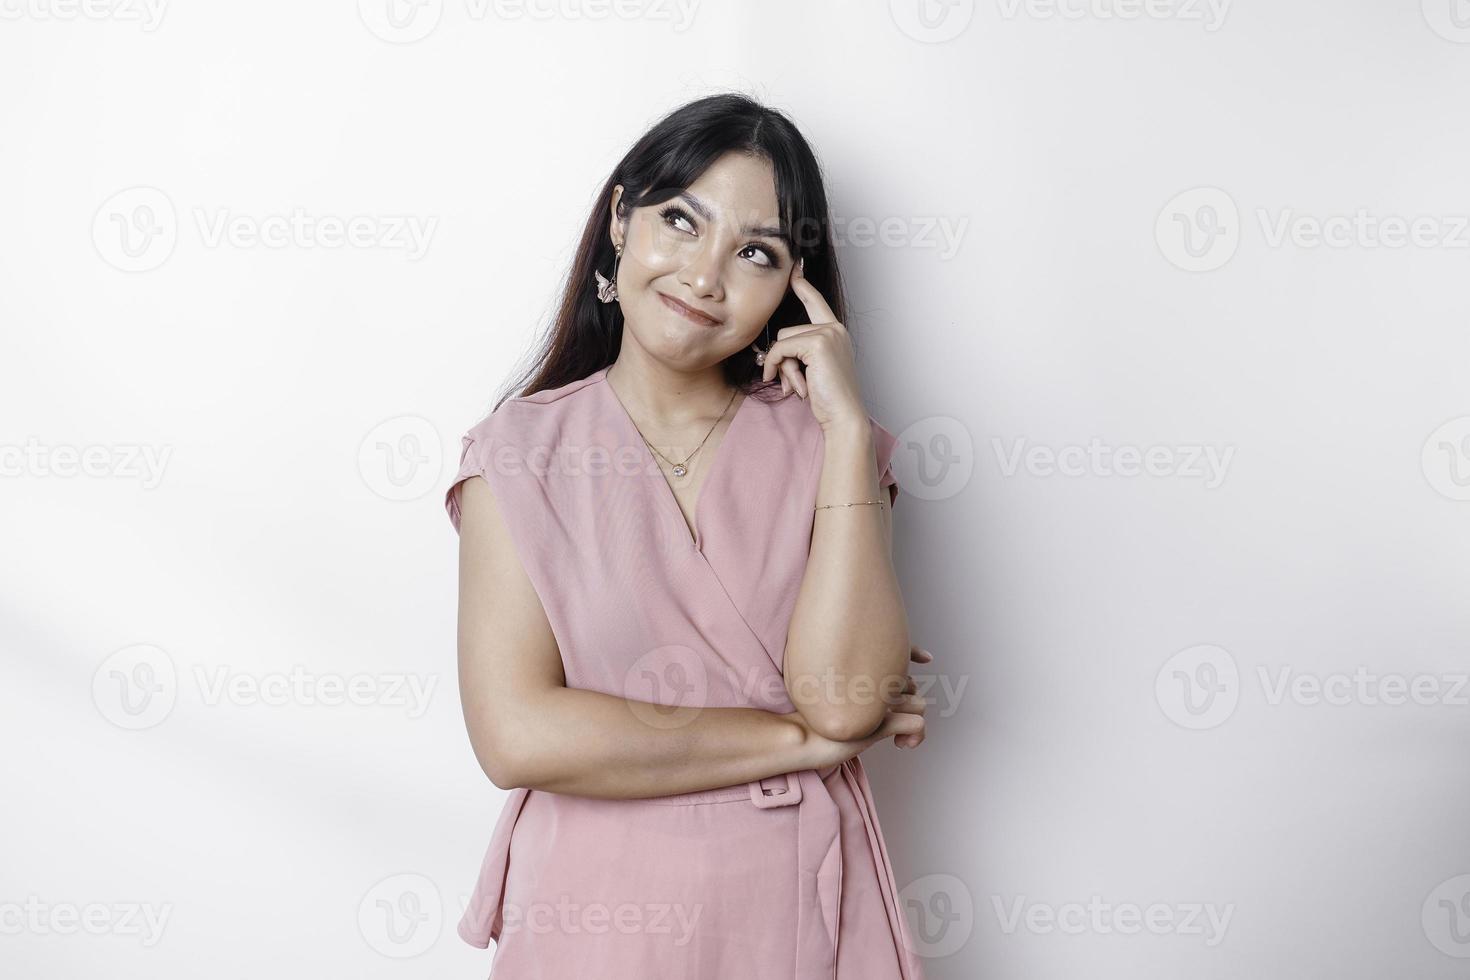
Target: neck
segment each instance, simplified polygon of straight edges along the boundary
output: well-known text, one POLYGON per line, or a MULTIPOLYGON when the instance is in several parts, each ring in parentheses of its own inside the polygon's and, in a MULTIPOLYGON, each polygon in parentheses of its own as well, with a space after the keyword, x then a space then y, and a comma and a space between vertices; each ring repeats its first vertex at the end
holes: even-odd
POLYGON ((658 361, 641 352, 636 353, 625 343, 616 361, 608 368, 606 377, 621 401, 645 421, 650 421, 663 428, 675 429, 717 417, 729 406, 733 407, 731 386, 727 384, 718 365, 691 371, 683 371, 658 361))

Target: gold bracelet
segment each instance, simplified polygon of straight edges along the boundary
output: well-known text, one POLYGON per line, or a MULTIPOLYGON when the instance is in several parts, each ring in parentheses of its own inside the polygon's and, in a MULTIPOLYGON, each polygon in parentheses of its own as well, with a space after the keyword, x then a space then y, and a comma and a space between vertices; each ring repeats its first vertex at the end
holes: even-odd
POLYGON ((869 501, 863 501, 848 503, 817 505, 814 509, 821 509, 835 507, 844 507, 869 504, 881 505, 884 501, 880 500, 873 500, 869 501))

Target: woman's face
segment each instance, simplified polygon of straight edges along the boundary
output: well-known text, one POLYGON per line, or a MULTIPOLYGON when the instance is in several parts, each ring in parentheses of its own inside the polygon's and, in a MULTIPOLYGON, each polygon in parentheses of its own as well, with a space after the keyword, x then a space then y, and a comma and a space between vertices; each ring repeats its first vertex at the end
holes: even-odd
POLYGON ((615 212, 623 190, 621 184, 614 190, 612 238, 624 246, 618 269, 617 286, 627 334, 651 356, 674 367, 692 371, 714 366, 757 340, 788 289, 794 260, 789 243, 780 234, 773 172, 767 161, 738 152, 722 156, 683 192, 661 203, 633 209, 620 223, 615 212), (678 303, 694 309, 695 314, 680 310, 678 303))

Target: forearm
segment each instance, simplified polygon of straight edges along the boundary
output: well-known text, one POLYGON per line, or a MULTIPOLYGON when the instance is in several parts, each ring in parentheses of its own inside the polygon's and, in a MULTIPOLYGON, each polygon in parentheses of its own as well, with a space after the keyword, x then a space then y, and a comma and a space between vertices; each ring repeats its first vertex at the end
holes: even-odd
POLYGON ((878 500, 881 504, 817 509, 815 513, 810 554, 789 629, 784 668, 787 689, 796 707, 813 726, 829 738, 859 738, 877 728, 885 715, 884 691, 902 688, 910 653, 907 619, 899 583, 891 561, 889 493, 878 484, 871 430, 866 422, 826 432, 817 498, 818 504, 878 500))
POLYGON ((557 687, 529 700, 508 718, 504 711, 492 737, 497 740, 498 755, 507 761, 509 771, 499 783, 579 796, 620 799, 640 798, 709 790, 808 768, 805 730, 793 717, 748 707, 669 708, 582 689, 557 687))

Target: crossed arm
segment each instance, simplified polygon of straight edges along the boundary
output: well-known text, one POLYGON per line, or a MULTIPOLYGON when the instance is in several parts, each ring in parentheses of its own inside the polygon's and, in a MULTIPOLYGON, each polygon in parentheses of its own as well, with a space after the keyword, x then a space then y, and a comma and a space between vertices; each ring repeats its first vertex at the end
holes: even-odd
POLYGON ((784 664, 785 686, 792 702, 815 730, 831 740, 849 740, 868 736, 884 722, 890 699, 912 689, 906 670, 912 652, 904 603, 892 560, 892 488, 880 489, 871 427, 866 420, 826 431, 817 504, 880 500, 883 504, 824 508, 815 511, 811 549, 789 629, 784 664))
POLYGON ((832 740, 811 726, 801 711, 781 715, 756 708, 702 708, 685 725, 669 728, 648 725, 631 700, 566 686, 560 652, 542 604, 517 555, 489 484, 477 475, 459 486, 460 536, 458 654, 461 698, 472 748, 486 776, 501 789, 520 787, 599 798, 639 798, 705 790, 845 761, 885 737, 923 732, 922 700, 910 694, 865 738, 832 740))

